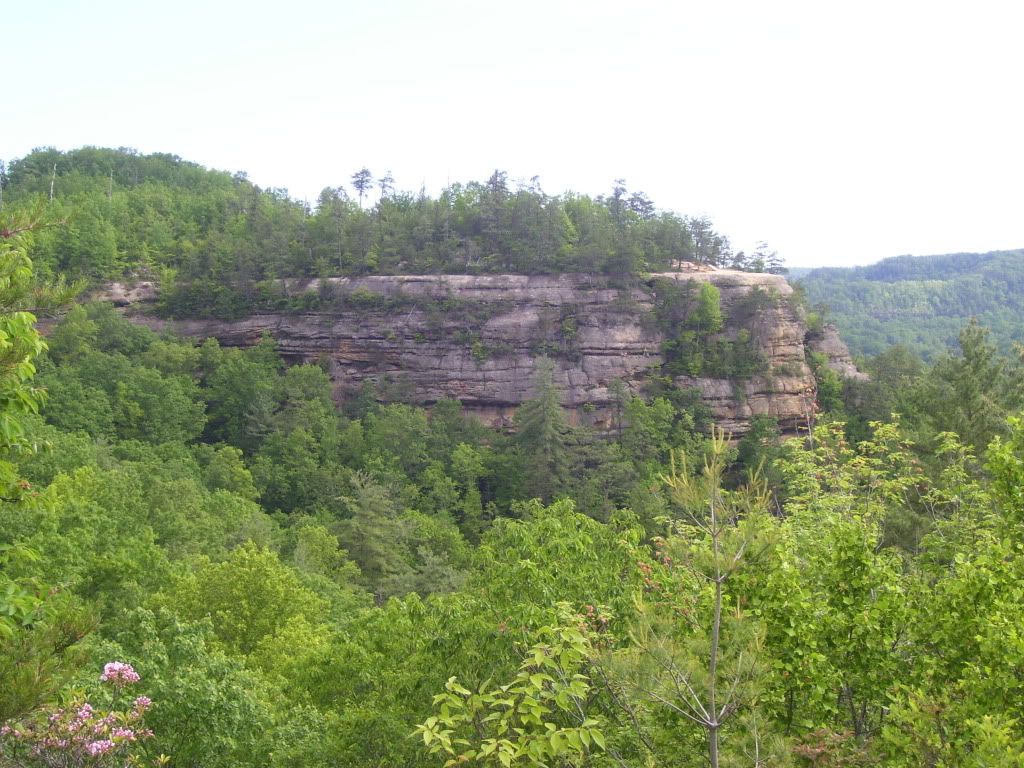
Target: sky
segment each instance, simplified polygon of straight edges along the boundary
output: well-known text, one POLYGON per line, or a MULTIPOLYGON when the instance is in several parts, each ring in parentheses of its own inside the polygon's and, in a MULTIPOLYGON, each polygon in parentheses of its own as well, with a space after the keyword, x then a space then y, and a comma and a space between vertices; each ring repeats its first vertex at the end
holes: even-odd
POLYGON ((123 146, 146 152, 169 152, 210 167, 243 172, 262 187, 286 187, 293 197, 314 202, 323 187, 348 185, 355 170, 391 171, 399 189, 438 191, 451 182, 486 179, 496 168, 524 181, 536 175, 547 193, 608 194, 617 178, 666 209, 687 215, 708 215, 738 250, 764 240, 792 266, 847 266, 899 255, 1024 248, 1024 67, 1018 59, 1024 4, 1008 0, 801 1, 577 0, 384 0, 200 1, 38 0, 11 4, 0 12, 5 80, 0 118, 0 158, 10 161, 38 147, 123 146))

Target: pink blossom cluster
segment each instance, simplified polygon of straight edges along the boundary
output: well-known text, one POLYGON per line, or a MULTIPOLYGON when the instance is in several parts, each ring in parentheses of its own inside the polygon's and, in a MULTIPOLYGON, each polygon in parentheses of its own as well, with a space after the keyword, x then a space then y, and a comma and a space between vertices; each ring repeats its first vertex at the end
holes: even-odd
POLYGON ((113 741, 109 740, 98 740, 90 742, 86 746, 86 751, 93 756, 104 754, 114 749, 115 745, 113 741))
POLYGON ((117 661, 106 663, 100 678, 101 682, 109 682, 119 687, 138 682, 141 678, 130 664, 117 661))
MULTIPOLYGON (((110 759, 119 765, 131 757, 132 745, 153 735, 151 731, 143 727, 142 718, 152 702, 148 697, 140 696, 135 699, 131 708, 125 711, 98 712, 87 701, 54 710, 22 723, 8 723, 0 726, 0 765, 24 763, 26 758, 30 762, 46 766, 73 768, 90 765, 106 765, 110 759)), ((119 688, 139 680, 138 674, 127 664, 113 662, 106 665, 101 679, 112 683, 119 688)))

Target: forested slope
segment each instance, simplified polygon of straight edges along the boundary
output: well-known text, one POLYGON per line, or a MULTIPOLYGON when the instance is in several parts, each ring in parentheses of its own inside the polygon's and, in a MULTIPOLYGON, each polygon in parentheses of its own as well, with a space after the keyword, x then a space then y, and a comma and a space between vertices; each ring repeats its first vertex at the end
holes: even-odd
MULTIPOLYGON (((901 349, 873 362, 871 380, 842 381, 819 360, 811 432, 782 442, 771 418, 754 419, 749 434, 732 444, 712 428, 702 402, 661 375, 639 394, 620 389, 606 434, 566 424, 549 360, 538 357, 530 398, 518 408, 512 430, 490 430, 449 400, 427 409, 391 403, 369 383, 337 409, 323 360, 287 366, 269 336, 245 350, 175 338, 128 322, 107 302, 59 308, 61 293, 36 281, 30 256, 63 254, 85 274, 103 275, 74 244, 76 207, 7 196, 0 219, 0 766, 255 768, 472 765, 508 768, 644 766, 1017 766, 1024 756, 1024 547, 1024 377, 1019 359, 1002 357, 976 323, 959 335, 959 349, 930 367, 901 349), (46 305, 59 316, 44 343, 25 308, 46 305)), ((743 356, 709 355, 726 318, 708 282, 692 297, 662 289, 653 318, 679 331, 665 351, 668 372, 744 363, 743 356)), ((114 255, 131 229, 110 224, 114 255)), ((200 233, 199 220, 181 212, 180 232, 200 233)), ((248 189, 228 176, 221 191, 248 189)), ((215 252, 204 239, 196 265, 215 252)))
POLYGON ((919 257, 904 256, 886 259, 874 265, 847 269, 825 268, 802 273, 799 278, 811 303, 827 305, 829 315, 854 353, 875 355, 896 344, 906 345, 930 360, 955 347, 957 335, 970 318, 974 317, 991 330, 1000 348, 1008 351, 1013 342, 1024 342, 1024 249, 980 254, 967 253, 919 257))
POLYGON ((587 272, 617 274, 669 270, 681 260, 753 268, 779 267, 771 253, 736 254, 708 219, 659 210, 642 192, 631 192, 618 182, 607 196, 546 194, 537 180, 515 184, 497 170, 484 182, 453 183, 437 196, 399 190, 389 173, 376 181, 367 170, 352 174, 352 196, 343 184, 323 189, 312 209, 280 188, 260 189, 241 174, 210 170, 170 154, 142 155, 127 149, 86 148, 67 152, 45 148, 13 161, 0 177, 5 202, 21 206, 37 199, 50 200, 51 215, 68 220, 67 227, 39 234, 30 248, 39 272, 97 279, 113 279, 147 270, 171 271, 184 281, 195 283, 206 301, 251 294, 255 282, 274 277, 379 274, 587 272))

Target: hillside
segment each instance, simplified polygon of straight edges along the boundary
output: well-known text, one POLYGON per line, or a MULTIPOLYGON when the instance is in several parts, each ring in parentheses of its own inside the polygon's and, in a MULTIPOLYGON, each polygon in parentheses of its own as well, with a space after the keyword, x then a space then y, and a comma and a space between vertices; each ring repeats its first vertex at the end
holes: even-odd
MULTIPOLYGON (((1024 628, 1024 420, 1006 418, 1024 405, 1022 364, 1000 358, 976 324, 961 339, 963 354, 928 367, 898 348, 860 377, 831 325, 807 321, 804 304, 781 276, 680 261, 658 273, 657 251, 641 245, 646 222, 597 199, 573 227, 610 217, 609 241, 581 233, 566 252, 533 252, 518 233, 486 268, 458 274, 453 260, 412 275, 413 260, 387 262, 400 274, 365 274, 369 265, 330 259, 310 275, 289 259, 320 247, 313 214, 281 194, 165 156, 109 168, 110 153, 83 151, 66 177, 15 163, 0 221, 0 766, 275 768, 630 766, 1013 766, 1024 752, 1022 664, 1024 628), (31 256, 50 276, 87 278, 94 298, 40 321, 20 309, 42 303, 31 256), (633 243, 631 269, 611 269, 608 244, 633 243), (553 271, 516 272, 546 259, 553 271)), ((369 209, 351 202, 337 208, 378 247, 385 242, 390 199, 369 209)), ((415 229, 394 240, 419 260, 446 243, 444 229, 415 229)), ((490 235, 467 230, 460 243, 484 248, 490 235)), ((443 212, 448 204, 422 197, 412 206, 443 212)), ((473 203, 466 217, 499 208, 473 203)), ((551 211, 575 210, 552 198, 551 211)))
POLYGON ((13 161, 0 176, 4 203, 18 207, 44 204, 49 218, 67 225, 38 232, 28 249, 39 273, 100 281, 146 272, 190 283, 190 291, 179 301, 218 315, 243 314, 257 282, 273 278, 379 274, 545 274, 579 272, 623 275, 672 269, 687 261, 744 269, 777 266, 771 254, 735 254, 706 217, 690 217, 659 209, 641 192, 628 190, 618 181, 608 195, 547 194, 536 180, 518 184, 497 170, 485 182, 452 183, 436 197, 398 189, 389 173, 376 180, 366 168, 343 180, 351 184, 324 188, 313 208, 278 188, 260 189, 243 174, 210 170, 171 154, 141 155, 129 149, 84 148, 66 152, 45 148, 13 161))
POLYGON ((966 253, 918 257, 898 256, 866 267, 817 269, 797 274, 811 304, 827 304, 828 313, 854 354, 876 355, 895 344, 907 345, 929 360, 956 346, 957 335, 973 316, 992 331, 993 339, 1003 351, 1009 350, 1014 342, 1024 341, 1024 326, 1020 321, 1024 308, 1024 249, 980 254, 966 253))

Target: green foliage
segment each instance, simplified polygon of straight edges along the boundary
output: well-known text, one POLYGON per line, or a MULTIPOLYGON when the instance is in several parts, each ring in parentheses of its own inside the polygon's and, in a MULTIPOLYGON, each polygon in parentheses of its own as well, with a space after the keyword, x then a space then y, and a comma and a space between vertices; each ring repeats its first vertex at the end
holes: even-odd
MULTIPOLYGON (((26 429, 30 417, 37 413, 43 401, 43 393, 32 385, 35 370, 35 360, 45 349, 45 344, 34 326, 34 316, 18 309, 28 297, 33 276, 32 263, 26 254, 27 240, 34 223, 16 219, 8 220, 6 216, 0 222, 0 505, 18 501, 29 485, 19 478, 11 460, 16 452, 35 448, 26 429)), ((40 602, 31 588, 32 583, 8 574, 13 559, 33 559, 34 553, 0 535, 0 642, 10 638, 32 622, 40 602)))
POLYGON ((840 330, 843 338, 855 354, 878 355, 894 344, 906 346, 927 360, 934 360, 955 348, 958 332, 972 317, 993 331, 994 340, 1001 351, 1008 352, 1014 343, 1024 342, 1019 320, 1024 307, 1024 279, 1022 250, 974 254, 956 254, 920 257, 903 256, 887 259, 868 267, 816 269, 801 277, 809 302, 828 305, 831 318, 840 330))
POLYGON ((663 344, 662 351, 665 357, 665 370, 675 376, 702 376, 716 378, 745 379, 764 370, 765 364, 753 348, 749 329, 740 326, 748 323, 751 318, 767 304, 764 292, 755 291, 734 308, 734 315, 726 319, 721 308, 720 290, 710 282, 701 282, 698 289, 693 280, 683 283, 659 277, 652 284, 655 294, 654 318, 667 339, 663 344))
POLYGON ((535 379, 535 397, 523 403, 517 411, 516 418, 517 428, 515 440, 527 466, 527 486, 529 494, 550 501, 567 482, 568 463, 567 448, 567 427, 558 392, 554 383, 555 364, 547 358, 537 360, 535 379))
POLYGON ((323 601, 302 585, 295 573, 285 567, 274 553, 248 544, 235 550, 226 562, 205 564, 175 584, 166 601, 183 618, 197 620, 209 617, 212 621, 217 638, 229 652, 250 654, 264 638, 273 634, 291 618, 299 616, 311 620, 323 613, 326 607, 323 601))
POLYGON ((35 317, 22 309, 30 299, 33 280, 33 265, 28 256, 31 232, 38 224, 23 217, 4 217, 0 222, 0 455, 0 495, 11 497, 15 480, 8 459, 11 452, 32 447, 23 425, 26 416, 37 413, 43 401, 43 392, 32 385, 36 358, 47 348, 34 325, 35 317))
MULTIPOLYGON (((926 366, 904 349, 868 362, 870 381, 840 382, 817 360, 819 398, 829 410, 810 433, 780 444, 777 423, 762 417, 734 447, 706 436, 711 420, 697 393, 678 388, 674 375, 747 377, 764 370, 742 328, 780 299, 760 290, 723 303, 711 285, 655 279, 654 323, 670 340, 670 364, 641 396, 613 383, 609 435, 565 423, 552 362, 540 362, 534 399, 518 410, 515 435, 487 429, 447 401, 426 409, 377 403, 402 385, 382 380, 336 410, 332 383, 320 365, 284 365, 270 337, 246 351, 180 341, 128 323, 109 304, 76 306, 53 328, 35 380, 30 369, 43 349, 28 318, 6 325, 8 372, 0 410, 9 427, 0 445, 5 492, 0 504, 0 719, 44 720, 49 706, 97 691, 96 664, 116 657, 135 664, 154 703, 147 752, 190 766, 433 766, 446 759, 501 765, 1016 765, 1024 743, 1022 665, 1024 431, 1019 369, 976 324, 963 331, 960 352, 926 366), (38 384, 49 389, 47 408, 39 409, 38 384)), ((535 184, 515 190, 500 172, 483 184, 452 186, 436 200, 397 193, 384 182, 382 200, 364 207, 328 189, 311 215, 283 193, 173 159, 91 149, 65 154, 44 149, 19 162, 4 201, 48 188, 53 161, 60 166, 51 213, 69 226, 3 236, 0 313, 9 319, 31 301, 30 255, 47 277, 65 269, 94 278, 159 272, 174 311, 294 311, 343 305, 366 313, 421 312, 427 335, 457 335, 489 360, 505 354, 477 332, 491 312, 483 303, 395 296, 305 278, 380 272, 604 270, 626 306, 641 268, 672 268, 684 258, 771 267, 768 251, 734 258, 706 221, 672 218, 618 184, 609 198, 548 197, 535 184)), ((545 313, 537 345, 571 357, 586 320, 570 307, 545 313)))
POLYGON ((246 669, 241 661, 231 658, 217 648, 218 643, 208 624, 183 622, 166 610, 151 611, 139 609, 129 614, 124 621, 124 629, 97 651, 98 657, 130 658, 144 681, 145 692, 155 703, 146 720, 156 734, 151 745, 153 753, 172 755, 175 763, 215 767, 264 765, 274 737, 274 690, 260 674, 246 669))
POLYGON ((484 591, 496 612, 505 620, 516 619, 533 624, 547 619, 552 604, 566 600, 581 608, 585 605, 602 606, 614 617, 624 617, 631 612, 633 594, 643 580, 636 562, 644 556, 635 548, 642 533, 627 516, 608 526, 576 511, 572 501, 562 500, 546 507, 533 500, 522 508, 524 519, 520 521, 506 519, 498 520, 486 534, 475 556, 476 568, 467 586, 484 591), (500 573, 488 567, 492 563, 503 563, 500 573))
POLYGON ((702 282, 696 298, 696 305, 691 315, 688 319, 688 325, 700 333, 711 334, 719 332, 723 326, 723 318, 720 303, 720 292, 716 286, 709 282, 702 282))
POLYGON ((1005 432, 1006 415, 1024 406, 1021 364, 1014 364, 1000 355, 989 341, 989 332, 973 320, 959 334, 960 356, 946 355, 937 360, 925 381, 922 396, 928 403, 942 403, 943 407, 927 409, 926 418, 937 431, 955 432, 969 444, 979 449, 983 448, 998 434, 1005 432))
POLYGON ((811 352, 809 356, 809 362, 815 377, 816 387, 816 403, 821 410, 841 417, 844 413, 843 402, 843 381, 837 373, 827 366, 827 362, 824 354, 811 352))
POLYGON ((1008 520, 1017 524, 1024 524, 1024 418, 1011 416, 1008 420, 1009 434, 1005 440, 1001 437, 997 436, 989 447, 987 469, 992 481, 993 489, 1008 520))
POLYGON ((52 595, 40 603, 32 591, 26 595, 7 593, 8 630, 0 636, 0 678, 5 684, 0 690, 0 722, 23 716, 52 700, 83 662, 83 652, 78 642, 94 629, 95 620, 80 603, 68 594, 52 595))
POLYGON ((343 187, 324 188, 313 211, 280 189, 260 189, 242 175, 211 171, 172 155, 142 155, 130 150, 87 148, 66 152, 42 148, 9 163, 4 198, 18 204, 48 193, 55 164, 53 209, 68 225, 39 236, 32 254, 46 275, 63 273, 97 280, 156 272, 175 277, 164 284, 163 311, 176 316, 236 317, 266 301, 292 303, 286 292, 264 290, 261 284, 279 277, 310 278, 326 273, 357 276, 369 273, 528 273, 589 272, 620 276, 651 270, 670 270, 685 261, 725 264, 732 258, 728 242, 708 220, 661 212, 640 192, 629 194, 618 182, 610 196, 548 195, 534 181, 511 190, 506 174, 496 171, 486 182, 453 183, 436 198, 392 189, 370 206, 363 205, 371 172, 351 177, 359 200, 351 200, 343 187))
POLYGON ((756 484, 731 492, 722 488, 728 450, 725 435, 715 434, 702 472, 691 475, 685 462, 664 478, 671 499, 681 517, 671 525, 668 537, 658 542, 657 551, 664 569, 660 575, 647 566, 651 596, 638 604, 630 634, 630 646, 617 653, 616 662, 627 696, 635 702, 631 710, 637 721, 649 721, 642 728, 651 731, 645 742, 680 758, 702 741, 709 765, 732 764, 745 752, 768 755, 779 748, 758 734, 763 715, 760 701, 766 677, 763 626, 755 615, 746 613, 735 584, 769 544, 776 527, 768 513, 766 489, 756 484))
POLYGON ((592 686, 586 670, 593 651, 588 637, 582 629, 583 620, 564 604, 559 607, 559 623, 539 630, 535 635, 536 642, 528 649, 517 673, 508 683, 494 688, 484 685, 475 692, 465 688, 454 676, 447 681, 444 692, 434 697, 435 714, 415 728, 430 754, 450 757, 443 765, 473 764, 499 766, 543 766, 551 764, 578 765, 592 764, 591 754, 603 750, 606 743, 601 720, 592 716, 588 709, 592 686))

